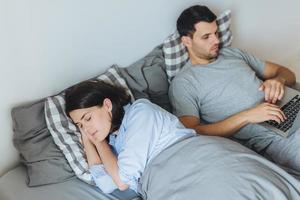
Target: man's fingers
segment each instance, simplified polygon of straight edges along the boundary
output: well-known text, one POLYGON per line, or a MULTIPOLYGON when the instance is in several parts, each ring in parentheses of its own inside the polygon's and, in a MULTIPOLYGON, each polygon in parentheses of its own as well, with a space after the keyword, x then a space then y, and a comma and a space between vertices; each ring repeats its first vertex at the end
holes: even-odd
POLYGON ((277 106, 272 106, 272 104, 268 106, 267 110, 268 114, 270 114, 278 117, 279 119, 280 117, 281 122, 285 121, 287 118, 282 110, 277 106))
POLYGON ((265 92, 265 101, 269 102, 270 96, 271 86, 267 87, 266 86, 264 90, 265 92))
POLYGON ((270 112, 269 115, 272 121, 273 120, 274 120, 278 122, 279 123, 283 122, 284 120, 285 122, 285 119, 280 113, 276 112, 270 112))
POLYGON ((281 83, 275 80, 266 80, 259 88, 259 90, 263 90, 265 93, 265 101, 273 104, 277 102, 277 100, 281 100, 283 98, 284 92, 284 85, 281 83))
POLYGON ((259 91, 263 91, 264 89, 264 85, 263 84, 259 87, 259 91))
POLYGON ((274 105, 277 101, 280 94, 281 89, 280 86, 278 86, 275 88, 274 95, 270 97, 272 97, 272 102, 274 105))
POLYGON ((279 101, 280 100, 283 98, 284 94, 284 87, 282 85, 279 96, 278 97, 279 101))
POLYGON ((277 88, 274 86, 272 86, 270 90, 269 97, 269 102, 273 103, 275 96, 277 88))
POLYGON ((277 110, 280 108, 275 104, 269 103, 265 102, 267 103, 264 103, 266 107, 266 109, 271 110, 277 110))
POLYGON ((281 120, 278 116, 274 115, 270 115, 270 120, 273 120, 280 124, 281 122, 281 120))

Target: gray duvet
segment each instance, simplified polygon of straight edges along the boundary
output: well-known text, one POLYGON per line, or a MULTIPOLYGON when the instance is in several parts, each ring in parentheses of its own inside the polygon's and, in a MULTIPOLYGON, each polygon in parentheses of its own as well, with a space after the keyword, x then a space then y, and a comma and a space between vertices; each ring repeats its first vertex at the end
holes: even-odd
POLYGON ((217 137, 199 136, 185 139, 171 146, 156 157, 146 168, 140 182, 139 191, 145 200, 192 200, 196 199, 213 200, 241 200, 246 199, 253 200, 257 199, 274 200, 300 200, 300 182, 278 166, 239 144, 227 139, 217 137))

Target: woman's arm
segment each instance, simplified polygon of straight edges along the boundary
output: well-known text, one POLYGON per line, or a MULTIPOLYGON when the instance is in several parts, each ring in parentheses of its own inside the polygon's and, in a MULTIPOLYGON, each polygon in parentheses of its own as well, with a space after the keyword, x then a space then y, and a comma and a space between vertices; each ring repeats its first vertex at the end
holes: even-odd
POLYGON ((111 150, 110 146, 108 145, 106 140, 104 140, 102 141, 95 144, 95 145, 99 154, 102 159, 103 164, 107 173, 111 176, 113 180, 120 190, 125 190, 129 188, 129 185, 126 184, 121 181, 119 174, 119 170, 116 157, 111 150))
POLYGON ((105 193, 109 193, 113 192, 113 190, 117 189, 117 186, 112 179, 112 178, 106 171, 104 167, 101 159, 95 146, 91 140, 83 133, 82 134, 82 140, 85 150, 88 162, 89 168, 89 170, 94 181, 97 186, 105 193))

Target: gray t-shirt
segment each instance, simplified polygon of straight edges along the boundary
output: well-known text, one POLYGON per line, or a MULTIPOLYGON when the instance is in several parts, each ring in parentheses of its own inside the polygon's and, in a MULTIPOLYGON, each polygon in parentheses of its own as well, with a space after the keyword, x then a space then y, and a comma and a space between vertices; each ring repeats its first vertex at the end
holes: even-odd
MULTIPOLYGON (((258 90, 262 82, 259 78, 263 77, 265 62, 257 58, 238 49, 230 48, 223 48, 215 61, 206 65, 193 65, 189 62, 184 66, 182 70, 173 80, 169 89, 169 95, 173 108, 174 114, 178 116, 194 116, 200 118, 202 122, 211 123, 217 122, 244 110, 251 108, 260 103, 264 100, 264 92, 258 90)), ((269 144, 276 135, 269 130, 259 125, 253 124, 248 124, 232 136, 242 143, 258 152, 262 150, 269 144)))

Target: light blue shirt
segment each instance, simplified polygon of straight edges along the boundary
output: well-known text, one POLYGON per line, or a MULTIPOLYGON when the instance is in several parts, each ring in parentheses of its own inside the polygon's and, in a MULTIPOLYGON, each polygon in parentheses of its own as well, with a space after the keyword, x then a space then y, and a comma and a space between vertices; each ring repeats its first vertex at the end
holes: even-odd
MULTIPOLYGON (((118 158, 119 175, 122 181, 129 186, 130 189, 137 191, 138 182, 145 168, 152 159, 156 157, 159 153, 178 140, 184 137, 189 137, 197 135, 194 130, 185 128, 180 122, 177 117, 145 99, 140 99, 131 104, 124 106, 125 114, 118 132, 110 135, 110 143, 118 158)), ((105 193, 109 193, 118 188, 117 187, 110 176, 106 172, 103 165, 95 165, 90 167, 90 171, 97 186, 105 193)))

